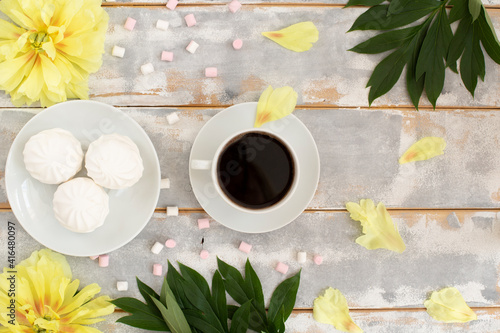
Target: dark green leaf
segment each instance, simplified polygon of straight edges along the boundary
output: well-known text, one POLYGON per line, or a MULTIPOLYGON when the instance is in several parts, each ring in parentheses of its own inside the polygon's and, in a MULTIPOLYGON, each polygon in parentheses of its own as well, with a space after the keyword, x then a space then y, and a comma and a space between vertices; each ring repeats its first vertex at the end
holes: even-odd
POLYGON ((345 7, 346 8, 352 6, 360 5, 363 6, 372 6, 377 5, 381 3, 386 0, 349 0, 345 7))
POLYGON ((136 283, 137 281, 138 288, 141 294, 145 300, 147 305, 149 308, 151 313, 160 318, 161 318, 161 314, 157 307, 155 305, 151 298, 154 298, 159 299, 160 297, 154 290, 145 284, 138 278, 136 276, 136 283))
POLYGON ((249 301, 241 305, 241 306, 234 314, 231 321, 231 326, 230 333, 246 333, 248 329, 249 325, 250 311, 251 305, 251 301, 249 301))
POLYGON ((240 304, 244 304, 250 299, 247 294, 243 287, 244 283, 243 277, 239 271, 218 258, 217 259, 218 265, 218 269, 224 279, 224 283, 226 290, 233 299, 240 304))
POLYGON ((375 54, 391 50, 395 48, 400 47, 407 41, 415 36, 415 35, 421 28, 421 26, 416 26, 402 29, 394 30, 387 32, 379 34, 356 46, 349 50, 359 53, 370 54, 375 54))
POLYGON ((143 313, 136 313, 129 316, 125 316, 118 319, 117 322, 125 324, 134 327, 146 330, 156 331, 169 332, 169 329, 163 319, 159 319, 155 317, 147 315, 143 313))
POLYGON ((193 309, 188 309, 184 311, 186 318, 190 324, 192 326, 198 330, 204 333, 221 333, 220 329, 214 326, 208 321, 207 321, 206 317, 201 311, 193 309))
POLYGON ((418 57, 420 51, 427 32, 428 27, 431 21, 429 19, 423 26, 421 30, 414 36, 410 44, 409 49, 412 54, 410 59, 407 64, 407 74, 406 78, 407 84, 407 89, 413 104, 418 111, 419 101, 423 91, 424 86, 425 74, 417 80, 416 75, 416 64, 418 57))
POLYGON ((372 7, 358 17, 352 26, 349 31, 360 30, 388 30, 404 26, 409 24, 429 14, 444 4, 437 0, 414 0, 410 2, 396 14, 388 15, 388 5, 380 5, 372 7))
POLYGON ((450 11, 449 18, 450 23, 463 19, 465 16, 469 15, 468 6, 468 0, 451 0, 449 3, 450 6, 453 6, 450 11))
POLYGON ((474 22, 479 16, 481 11, 482 5, 482 4, 481 0, 468 0, 469 2, 468 6, 469 12, 471 15, 474 22))
POLYGON ((414 0, 391 0, 388 9, 388 15, 397 14, 403 11, 404 7, 408 5, 408 3, 414 0))
POLYGON ((247 259, 245 267, 245 285, 247 290, 252 290, 253 303, 257 309, 261 310, 264 315, 265 313, 265 304, 263 292, 262 287, 260 280, 255 271, 251 265, 249 260, 247 259))
POLYGON ((234 315, 234 314, 239 308, 238 306, 230 305, 228 305, 228 318, 231 320, 234 315))
POLYGON ((447 61, 447 65, 456 73, 458 73, 456 66, 456 63, 461 56, 464 50, 465 46, 465 38, 468 34, 468 30, 472 28, 472 20, 471 16, 467 12, 467 16, 461 20, 457 29, 452 39, 448 50, 447 61))
POLYGON ((169 328, 172 333, 192 333, 189 325, 183 312, 175 300, 174 296, 170 290, 167 284, 166 306, 162 304, 159 300, 153 298, 153 300, 160 311, 164 320, 167 324, 169 328))
MULTIPOLYGON (((211 303, 211 298, 210 289, 208 284, 204 277, 202 276, 197 272, 191 268, 182 264, 179 263, 179 265, 180 271, 185 280, 190 281, 201 291, 206 300, 207 300, 211 303)), ((212 305, 213 308, 213 303, 212 305)))
POLYGON ((272 295, 269 307, 268 314, 268 321, 274 322, 277 315, 282 306, 284 308, 284 321, 286 321, 292 312, 295 304, 297 292, 299 287, 300 281, 300 276, 301 270, 297 274, 287 279, 280 284, 275 290, 272 295))
POLYGON ((185 308, 188 302, 185 296, 184 290, 180 284, 184 279, 173 266, 168 260, 168 269, 166 277, 169 285, 175 297, 178 304, 183 308, 185 308))
POLYGON ((276 332, 277 333, 284 333, 285 331, 285 321, 284 314, 285 316, 284 310, 284 306, 282 306, 279 311, 272 324, 272 331, 276 332))
POLYGON ((486 51, 491 58, 498 64, 500 64, 500 44, 494 28, 490 18, 487 12, 483 8, 480 16, 477 21, 478 25, 480 39, 483 46, 486 51))
POLYGON ((215 306, 214 310, 215 310, 216 314, 220 321, 225 331, 229 330, 228 329, 227 325, 228 317, 228 311, 226 299, 226 292, 224 286, 223 280, 219 272, 220 271, 215 271, 212 281, 212 301, 215 306))
POLYGON ((147 305, 134 298, 125 297, 113 300, 110 302, 124 311, 131 313, 133 315, 133 319, 132 316, 123 317, 118 321, 128 325, 145 329, 160 330, 168 330, 168 326, 164 322, 160 314, 159 316, 156 316, 147 305), (150 321, 154 328, 147 328, 136 326, 139 325, 146 326, 146 321, 150 321), (129 322, 134 322, 134 325, 129 324, 129 322), (124 320, 123 318, 130 318, 124 320))
POLYGON ((478 22, 475 22, 472 29, 469 29, 465 42, 465 49, 460 62, 460 72, 463 83, 472 95, 473 97, 477 83, 477 78, 478 76, 484 79, 485 71, 485 66, 484 57, 481 50, 478 32, 478 22))

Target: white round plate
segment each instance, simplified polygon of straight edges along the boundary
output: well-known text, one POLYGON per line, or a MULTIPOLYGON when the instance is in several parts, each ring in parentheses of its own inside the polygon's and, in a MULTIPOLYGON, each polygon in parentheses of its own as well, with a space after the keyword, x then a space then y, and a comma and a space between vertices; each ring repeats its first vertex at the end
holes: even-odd
MULTIPOLYGON (((284 205, 268 213, 256 214, 242 212, 228 204, 217 192, 208 170, 190 170, 190 179, 194 194, 207 213, 214 219, 227 227, 241 232, 252 233, 260 233, 272 231, 287 225, 301 214, 313 198, 318 184, 320 171, 320 163, 318 151, 313 137, 304 124, 294 114, 281 119, 264 124, 262 127, 283 137, 295 151, 299 162, 299 180, 296 191, 284 205)), ((207 160, 213 159, 216 150, 223 141, 234 133, 244 130, 253 128, 256 115, 257 102, 237 104, 220 112, 207 122, 196 137, 191 150, 190 159, 207 160)))
MULTIPOLYGON (((67 255, 78 256, 91 256, 110 252, 128 243, 146 226, 154 211, 159 197, 160 169, 157 154, 151 141, 143 129, 132 119, 119 110, 109 105, 93 101, 71 101, 52 106, 36 115, 24 126, 15 139, 8 155, 6 167, 6 185, 9 202, 16 217, 25 230, 36 240, 48 248, 67 255), (71 132, 81 143, 85 152, 89 144, 104 134, 116 133, 127 136, 134 141, 139 148, 144 165, 143 177, 132 187, 122 190, 108 190, 110 210, 104 224, 93 232, 84 234, 71 232, 59 224, 54 215, 52 207, 53 195, 58 186, 44 184, 32 178, 25 168, 23 157, 23 149, 29 138, 43 130, 53 128, 62 128, 71 132)), ((77 176, 86 176, 85 167, 77 176)))

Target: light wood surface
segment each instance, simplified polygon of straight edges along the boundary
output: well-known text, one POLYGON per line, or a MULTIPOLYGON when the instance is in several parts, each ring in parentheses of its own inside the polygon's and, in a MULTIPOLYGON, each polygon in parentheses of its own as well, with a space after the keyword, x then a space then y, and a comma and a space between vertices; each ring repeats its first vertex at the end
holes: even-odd
MULTIPOLYGON (((248 1, 236 15, 229 12, 225 1, 184 0, 174 12, 164 8, 165 1, 128 1, 103 3, 110 16, 102 68, 89 79, 90 98, 117 106, 140 124, 151 138, 159 156, 163 176, 172 179, 172 189, 162 190, 156 214, 135 240, 110 254, 112 264, 106 269, 87 258, 67 257, 75 276, 82 284, 99 283, 103 293, 112 297, 139 296, 134 280, 136 275, 158 290, 162 279, 151 274, 153 264, 179 261, 193 267, 208 278, 214 272, 217 256, 242 269, 247 256, 236 248, 243 239, 254 246, 249 256, 263 282, 266 300, 284 276, 274 271, 277 261, 290 264, 290 275, 302 268, 302 278, 295 310, 287 324, 287 333, 316 333, 337 332, 333 327, 315 322, 311 313, 313 300, 328 286, 340 289, 347 298, 353 319, 367 332, 500 332, 500 67, 486 57, 486 80, 478 83, 475 100, 466 90, 459 76, 448 71, 444 91, 434 112, 422 98, 423 111, 417 112, 411 107, 403 80, 388 94, 368 108, 366 83, 374 67, 384 55, 361 55, 345 51, 370 36, 369 32, 345 33, 364 8, 342 9, 343 1, 248 1), (291 85, 299 93, 299 107, 294 114, 309 128, 317 144, 321 160, 321 175, 318 189, 306 212, 283 229, 269 233, 252 235, 235 232, 211 220, 211 229, 197 230, 196 219, 206 216, 192 193, 187 172, 189 152, 197 133, 208 120, 227 106, 257 99, 268 84, 275 86, 291 85), (368 251, 354 242, 361 233, 359 222, 352 221, 344 208, 346 202, 369 198, 386 203, 408 248, 402 255, 383 250, 368 251), (447 286, 456 286, 478 314, 478 321, 466 324, 444 324, 431 319, 422 304, 430 292, 447 286), (293 53, 262 37, 261 31, 276 30, 307 19, 313 21, 320 31, 320 39, 309 52, 293 53), (397 159, 413 143, 423 136, 441 136, 447 140, 446 154, 428 161, 399 166, 397 159), (154 255, 149 251, 155 241, 164 241, 168 238, 177 239, 178 247, 154 255), (181 23, 165 32, 153 28, 158 19, 181 23), (178 205, 181 211, 180 217, 165 217, 165 205, 178 205), (125 46, 127 55, 122 59, 110 56, 113 45, 125 46), (140 75, 140 65, 152 62, 157 71, 147 76, 140 75), (132 33, 122 28, 128 15, 139 21, 132 33), (218 66, 219 78, 204 78, 204 67, 218 66), (188 12, 195 15, 199 25, 186 28, 183 18, 188 12), (161 50, 174 51, 173 63, 160 62, 161 50), (198 257, 203 236, 210 256, 205 262, 198 257), (116 291, 117 280, 128 280, 131 289, 124 293, 116 291), (308 262, 302 266, 295 261, 297 251, 308 252, 308 262), (176 125, 168 125, 166 115, 177 111, 181 120, 176 125), (194 55, 184 49, 191 39, 201 45, 194 55), (240 51, 232 50, 231 41, 240 37, 245 43, 240 51), (312 254, 321 254, 325 260, 321 266, 313 265, 312 254)), ((30 108, 13 108, 7 95, 0 95, 0 224, 0 245, 6 242, 6 221, 17 222, 18 262, 42 246, 24 231, 10 210, 5 190, 5 164, 10 145, 25 123, 41 110, 35 105, 30 108)), ((96 327, 105 332, 144 332, 115 322, 124 313, 118 311, 96 327)), ((485 0, 496 29, 500 35, 500 0, 485 0)), ((6 262, 6 251, 0 251, 0 261, 6 262)))

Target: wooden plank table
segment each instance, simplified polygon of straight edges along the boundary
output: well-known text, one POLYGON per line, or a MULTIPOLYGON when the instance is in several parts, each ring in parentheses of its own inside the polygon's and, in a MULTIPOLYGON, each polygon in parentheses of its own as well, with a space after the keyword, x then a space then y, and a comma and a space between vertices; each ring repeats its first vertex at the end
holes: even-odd
MULTIPOLYGON (((312 317, 312 301, 328 286, 340 289, 347 298, 353 319, 367 332, 500 332, 500 68, 487 57, 485 82, 479 82, 475 100, 467 92, 458 75, 448 72, 443 93, 434 112, 424 100, 421 112, 412 109, 403 81, 368 108, 366 82, 381 56, 357 54, 345 51, 368 37, 366 32, 345 33, 363 8, 342 9, 343 1, 251 1, 235 14, 229 13, 224 1, 185 1, 173 12, 165 8, 164 2, 128 1, 103 4, 110 17, 102 68, 90 78, 90 98, 117 106, 138 122, 150 136, 159 156, 163 177, 171 178, 172 188, 161 192, 157 211, 150 222, 137 238, 112 254, 109 268, 100 268, 88 258, 67 257, 74 274, 85 285, 97 281, 102 287, 102 292, 113 297, 140 296, 133 280, 137 276, 158 290, 162 279, 151 275, 152 263, 176 260, 191 266, 207 277, 216 269, 215 255, 242 269, 247 256, 236 249, 242 239, 255 246, 249 256, 263 282, 266 299, 283 277, 272 269, 279 260, 290 264, 290 274, 303 270, 295 311, 287 323, 287 333, 336 332, 333 327, 315 322, 312 317), (236 232, 214 222, 209 229, 197 230, 196 219, 207 216, 194 197, 188 178, 188 155, 197 133, 210 118, 229 105, 256 100, 268 84, 275 86, 291 85, 299 93, 299 104, 295 113, 310 130, 316 140, 321 160, 321 176, 317 192, 307 210, 295 221, 276 232, 250 235, 236 232), (382 250, 369 251, 353 242, 361 233, 360 223, 350 220, 344 203, 369 198, 386 203, 408 247, 402 255, 382 250), (456 286, 478 315, 478 320, 467 324, 443 324, 429 317, 422 304, 430 292, 446 286, 456 286), (262 37, 261 31, 274 30, 305 20, 314 21, 320 33, 320 39, 309 52, 293 53, 262 37), (425 162, 399 166, 397 159, 412 143, 424 136, 442 136, 448 144, 444 155, 425 162), (188 29, 183 23, 164 32, 154 29, 157 18, 177 22, 187 13, 194 13, 199 25, 188 29), (297 250, 320 254, 326 259, 320 267, 310 261, 302 266, 295 261, 297 250), (179 244, 176 248, 154 255, 149 251, 153 243, 174 237, 179 244), (149 76, 140 75, 140 65, 151 61, 157 70, 149 76), (173 50, 175 55, 173 63, 159 62, 161 50, 173 50), (209 66, 219 67, 219 78, 204 78, 203 69, 209 66), (114 45, 126 47, 124 59, 111 57, 110 52, 114 45), (204 261, 198 257, 202 237, 212 257, 204 261), (122 28, 128 15, 138 20, 135 30, 130 32, 122 28), (180 217, 165 217, 166 205, 178 205, 180 217), (117 280, 129 280, 130 290, 125 293, 116 291, 117 280), (201 45, 194 55, 183 49, 193 39, 201 45), (181 121, 168 126, 166 115, 178 111, 181 121), (232 50, 231 43, 234 38, 243 38, 244 45, 241 51, 232 50)), ((42 247, 24 231, 10 210, 5 191, 5 162, 11 144, 23 125, 41 108, 13 108, 7 95, 0 98, 0 218, 2 225, 0 244, 5 242, 7 221, 16 222, 19 260, 42 247)), ((114 321, 124 313, 117 312, 97 326, 104 332, 142 332, 114 321)), ((485 4, 500 35, 500 0, 486 0, 485 4)), ((0 251, 0 261, 6 263, 6 251, 0 251)))

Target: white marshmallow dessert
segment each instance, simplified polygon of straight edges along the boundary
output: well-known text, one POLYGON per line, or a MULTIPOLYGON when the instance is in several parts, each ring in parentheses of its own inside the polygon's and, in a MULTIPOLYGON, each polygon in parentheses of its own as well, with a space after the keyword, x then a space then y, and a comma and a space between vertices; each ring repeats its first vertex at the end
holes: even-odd
POLYGON ((57 189, 54 195, 53 204, 53 208, 56 218, 62 226, 74 232, 81 233, 89 233, 102 226, 109 212, 109 198, 107 193, 91 179, 78 177, 62 184, 57 189))
POLYGON ((86 154, 85 161, 85 165, 89 176, 100 186, 111 189, 122 189, 130 187, 137 183, 142 176, 144 169, 143 162, 137 145, 128 137, 116 134, 102 135, 99 139, 91 143, 86 154))
POLYGON ((31 137, 26 144, 23 151, 25 167, 32 177, 45 184, 59 184, 68 180, 81 170, 84 155, 82 150, 81 143, 74 137, 72 133, 66 130, 58 128, 45 130, 31 137))

